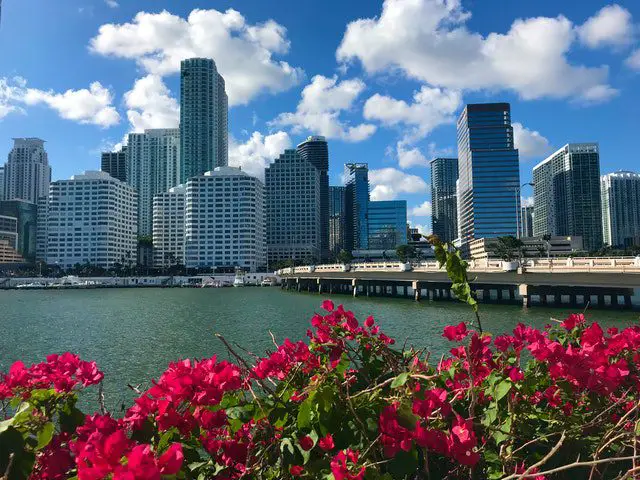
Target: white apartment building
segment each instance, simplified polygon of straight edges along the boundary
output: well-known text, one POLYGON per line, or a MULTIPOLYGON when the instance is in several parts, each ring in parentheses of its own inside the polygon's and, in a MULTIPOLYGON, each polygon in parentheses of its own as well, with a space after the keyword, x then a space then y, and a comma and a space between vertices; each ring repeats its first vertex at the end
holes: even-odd
POLYGON ((616 247, 629 247, 635 245, 640 245, 640 173, 621 171, 601 176, 601 187, 603 222, 603 236, 605 244, 616 247))
POLYGON ((153 200, 153 254, 154 266, 161 268, 185 263, 184 254, 185 230, 185 206, 186 188, 183 184, 155 196, 153 200))
POLYGON ((4 199, 8 200, 19 199, 35 203, 42 196, 47 195, 51 178, 51 168, 48 163, 48 155, 44 148, 44 140, 36 138, 14 138, 14 146, 8 156, 8 160, 4 167, 4 182, 3 195, 0 200, 4 199))
POLYGON ((211 171, 189 179, 186 186, 185 249, 185 264, 187 268, 240 268, 246 271, 255 272, 266 264, 266 230, 264 206, 264 186, 260 180, 247 174, 238 168, 228 167, 218 167, 211 171))
POLYGON ((131 186, 112 177, 105 172, 88 171, 83 174, 72 176, 70 180, 64 180, 51 183, 48 198, 46 263, 64 268, 69 268, 76 264, 89 263, 93 265, 109 268, 118 263, 136 262, 137 237, 137 193, 131 186))

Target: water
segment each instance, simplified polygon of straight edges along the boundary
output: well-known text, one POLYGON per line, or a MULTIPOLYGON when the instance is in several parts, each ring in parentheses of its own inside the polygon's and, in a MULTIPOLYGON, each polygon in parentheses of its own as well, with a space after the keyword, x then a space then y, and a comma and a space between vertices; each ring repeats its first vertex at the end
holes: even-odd
MULTIPOLYGON (((203 358, 216 354, 221 358, 227 358, 226 349, 213 333, 220 333, 230 342, 235 342, 258 354, 273 346, 268 331, 272 332, 279 342, 288 337, 295 340, 304 338, 311 317, 326 296, 282 291, 277 288, 227 288, 223 289, 113 289, 46 291, 0 291, 0 320, 3 332, 0 336, 0 371, 6 371, 12 362, 19 359, 28 364, 43 360, 47 354, 71 351, 88 360, 95 360, 105 373, 105 391, 108 407, 115 412, 123 401, 129 402, 132 395, 126 384, 147 386, 150 379, 159 376, 169 362, 183 358, 203 358)), ((444 326, 472 319, 473 315, 468 306, 451 302, 423 302, 418 304, 407 299, 360 298, 338 295, 331 298, 337 304, 342 303, 362 321, 369 315, 373 315, 387 334, 395 338, 400 346, 405 343, 428 348, 438 357, 451 346, 441 335, 444 326)), ((497 335, 511 329, 518 321, 542 327, 551 317, 563 318, 570 310, 534 308, 526 310, 516 306, 480 305, 484 329, 497 335)), ((594 311, 587 314, 605 326, 625 326, 638 320, 638 312, 594 311)))

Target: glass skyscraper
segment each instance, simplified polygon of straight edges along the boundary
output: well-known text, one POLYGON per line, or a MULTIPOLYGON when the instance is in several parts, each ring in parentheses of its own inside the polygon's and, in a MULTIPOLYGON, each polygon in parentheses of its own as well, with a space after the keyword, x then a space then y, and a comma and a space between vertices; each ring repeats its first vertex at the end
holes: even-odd
POLYGON ((522 206, 521 209, 520 234, 520 236, 525 238, 533 236, 533 229, 534 207, 532 206, 522 206))
POLYGON ((205 58, 193 58, 181 61, 180 132, 180 142, 181 174, 180 183, 185 183, 189 178, 228 164, 228 99, 225 89, 225 83, 223 77, 218 73, 214 60, 205 58))
POLYGON ((345 206, 346 212, 345 249, 349 251, 358 250, 364 250, 368 249, 368 240, 369 236, 368 225, 369 185, 367 164, 347 164, 348 178, 346 185, 346 194, 345 206))
POLYGON ((407 244, 407 204, 406 200, 397 200, 395 201, 370 201, 368 207, 368 223, 369 237, 368 246, 369 250, 385 250, 394 249, 400 245, 407 244))
POLYGON ((601 186, 603 221, 603 229, 604 243, 616 247, 629 247, 635 245, 640 245, 640 173, 620 171, 601 176, 601 186))
POLYGON ((457 203, 456 182, 458 178, 458 158, 436 158, 430 162, 431 168, 432 215, 432 230, 433 234, 438 236, 443 242, 451 242, 457 238, 458 229, 457 224, 457 203))
POLYGON ((534 194, 534 236, 548 235, 557 236, 582 236, 584 248, 588 250, 596 250, 602 247, 602 219, 600 185, 599 147, 597 143, 581 143, 579 144, 567 144, 534 167, 533 172, 534 194))
POLYGON ((329 248, 331 256, 336 256, 341 250, 345 248, 346 210, 345 204, 346 198, 346 187, 342 186, 329 186, 329 248))
POLYGON ((101 171, 108 173, 112 177, 124 182, 127 182, 126 171, 126 153, 127 147, 123 146, 121 150, 116 152, 102 152, 101 157, 101 171))
POLYGON ((320 177, 320 210, 321 220, 320 243, 321 259, 327 259, 329 254, 329 178, 328 172, 329 168, 329 158, 328 145, 324 136, 311 136, 297 146, 297 151, 302 159, 312 164, 319 171, 320 177))
POLYGON ((468 104, 458 119, 457 126, 459 180, 458 191, 459 226, 460 238, 463 245, 474 239, 507 236, 517 236, 520 211, 519 189, 520 185, 518 150, 514 148, 513 132, 510 113, 510 103, 495 103, 493 104, 468 104))

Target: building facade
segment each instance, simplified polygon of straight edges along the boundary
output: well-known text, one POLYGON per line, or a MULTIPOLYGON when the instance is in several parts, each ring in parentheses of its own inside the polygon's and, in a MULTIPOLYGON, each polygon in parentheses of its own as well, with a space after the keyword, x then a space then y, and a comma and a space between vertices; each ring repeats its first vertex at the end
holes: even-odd
POLYGON ((170 189, 166 192, 160 193, 154 196, 153 205, 153 265, 160 268, 167 268, 179 264, 184 265, 185 223, 185 209, 186 187, 182 185, 170 189))
POLYGON ((44 148, 44 140, 36 138, 14 138, 14 145, 8 156, 8 160, 4 167, 4 199, 8 200, 19 199, 35 203, 41 197, 47 195, 51 178, 51 168, 48 163, 48 155, 44 148))
POLYGON ((36 261, 46 261, 48 234, 48 214, 49 208, 48 195, 39 199, 37 205, 36 249, 36 261))
POLYGON ((15 217, 9 216, 0 215, 0 241, 5 241, 12 248, 17 251, 18 243, 18 222, 15 217))
POLYGON ((320 213, 321 217, 320 238, 320 255, 323 260, 328 258, 330 249, 329 244, 329 237, 330 233, 329 226, 329 177, 328 173, 329 169, 329 154, 327 140, 322 136, 311 136, 297 146, 297 151, 301 158, 312 164, 319 171, 320 177, 320 213))
POLYGON ((4 191, 5 173, 4 166, 0 166, 0 200, 4 199, 4 191))
POLYGON ((528 237, 533 237, 534 208, 531 204, 531 206, 521 206, 521 214, 520 227, 519 238, 528 237))
POLYGON ((265 175, 267 230, 267 246, 268 266, 274 265, 279 262, 291 260, 297 262, 313 263, 320 260, 321 248, 321 173, 313 164, 303 159, 296 150, 288 149, 265 169, 265 175))
MULTIPOLYGON (((521 239, 523 243, 522 249, 523 257, 528 258, 566 257, 572 254, 578 254, 583 252, 583 241, 582 237, 576 236, 552 236, 547 240, 542 237, 527 237, 521 239)), ((470 243, 470 257, 475 260, 498 259, 500 258, 496 250, 497 239, 493 238, 484 238, 475 240, 470 243)))
POLYGON ((534 167, 533 172, 534 194, 534 236, 550 235, 555 236, 582 236, 585 250, 592 251, 602 247, 602 212, 601 207, 599 149, 597 143, 581 143, 579 144, 567 144, 534 167))
POLYGON ((601 176, 601 192, 603 227, 603 238, 604 244, 616 247, 629 247, 640 244, 640 173, 622 171, 601 176))
POLYGON ((407 204, 406 200, 397 200, 393 201, 370 201, 368 207, 368 249, 373 250, 395 250, 398 246, 407 244, 407 204))
POLYGON ((368 174, 368 164, 346 164, 346 170, 348 175, 346 183, 345 200, 346 217, 345 240, 345 246, 347 251, 360 250, 367 250, 369 237, 368 224, 368 209, 370 196, 368 174))
POLYGON ((190 178, 186 185, 185 210, 185 267, 190 268, 204 268, 232 270, 237 268, 255 273, 266 266, 265 247, 264 186, 260 180, 247 174, 238 168, 228 167, 217 167, 214 171, 190 178))
POLYGON ((101 157, 101 171, 108 173, 112 177, 124 182, 127 182, 126 169, 126 153, 127 147, 123 146, 121 150, 116 152, 102 152, 101 157))
POLYGON ((438 236, 443 242, 451 242, 458 236, 457 215, 457 200, 456 183, 458 179, 458 158, 436 158, 430 162, 431 170, 432 214, 432 230, 433 234, 438 236))
POLYGON ((490 238, 502 236, 517 236, 518 225, 520 213, 520 194, 519 157, 518 150, 514 148, 513 129, 511 124, 510 105, 506 102, 492 104, 468 104, 459 117, 457 123, 458 159, 459 180, 458 191, 459 225, 460 239, 463 245, 476 238, 490 238))
POLYGON ((51 184, 48 200, 46 263, 64 268, 70 268, 77 264, 89 264, 111 269, 116 263, 125 264, 130 263, 135 264, 137 247, 137 194, 133 187, 110 176, 106 172, 88 171, 83 174, 72 176, 70 180, 55 181, 51 184))
POLYGON ((37 214, 38 208, 36 204, 28 201, 20 200, 5 200, 0 202, 0 215, 9 216, 15 218, 17 222, 17 227, 18 241, 16 247, 17 252, 28 262, 32 262, 36 260, 37 237, 37 214))
POLYGON ((201 175, 217 167, 228 165, 228 99, 225 89, 225 82, 223 78, 218 72, 214 60, 205 58, 192 58, 181 61, 180 126, 180 156, 182 160, 181 167, 180 183, 184 183, 190 178, 197 175, 201 175))
POLYGON ((142 133, 129 134, 126 155, 126 171, 127 183, 136 189, 138 193, 138 231, 140 235, 151 235, 153 226, 153 197, 158 193, 164 192, 179 184, 180 168, 180 133, 178 129, 150 129, 142 133))
POLYGON ((335 258, 345 247, 346 211, 345 201, 346 189, 344 186, 329 186, 329 243, 330 257, 335 258))

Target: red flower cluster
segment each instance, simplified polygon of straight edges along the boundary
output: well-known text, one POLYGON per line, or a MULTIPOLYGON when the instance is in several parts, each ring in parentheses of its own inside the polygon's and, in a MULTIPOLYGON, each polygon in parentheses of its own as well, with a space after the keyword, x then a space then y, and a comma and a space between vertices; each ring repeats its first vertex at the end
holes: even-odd
POLYGON ((257 378, 262 379, 269 377, 274 377, 280 380, 284 379, 289 372, 296 364, 301 363, 306 364, 308 370, 314 363, 309 348, 302 340, 294 343, 287 338, 283 344, 270 356, 259 361, 253 369, 253 373, 257 378))
POLYGON ((331 471, 335 480, 364 480, 365 467, 357 467, 359 452, 348 449, 339 452, 333 459, 331 462, 331 471))

